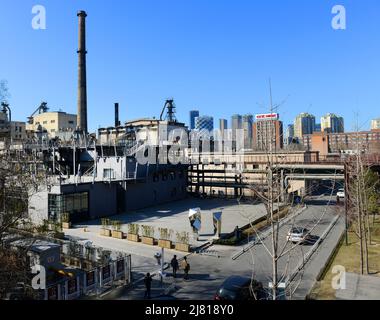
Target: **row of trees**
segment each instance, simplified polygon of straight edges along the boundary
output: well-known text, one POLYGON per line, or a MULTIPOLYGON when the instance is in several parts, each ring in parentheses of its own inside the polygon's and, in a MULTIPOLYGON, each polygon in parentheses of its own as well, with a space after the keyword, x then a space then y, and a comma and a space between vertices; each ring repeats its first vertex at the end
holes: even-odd
POLYGON ((351 230, 355 233, 359 241, 360 255, 360 270, 361 274, 370 274, 369 253, 369 246, 373 245, 372 234, 372 229, 375 224, 377 215, 379 214, 380 202, 380 182, 378 174, 372 170, 370 161, 368 161, 368 157, 358 152, 358 154, 352 157, 347 161, 346 168, 346 207, 348 218, 348 222, 351 226, 351 230))

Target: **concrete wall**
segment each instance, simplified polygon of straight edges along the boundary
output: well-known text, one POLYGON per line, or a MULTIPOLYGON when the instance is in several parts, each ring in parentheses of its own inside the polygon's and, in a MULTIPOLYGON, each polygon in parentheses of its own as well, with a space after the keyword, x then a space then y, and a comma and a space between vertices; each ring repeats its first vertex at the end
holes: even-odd
POLYGON ((159 180, 154 182, 151 176, 148 183, 131 183, 127 184, 124 194, 124 200, 121 192, 119 198, 121 207, 125 213, 126 212, 160 204, 166 202, 175 201, 186 197, 186 176, 180 179, 177 171, 175 180, 171 180, 169 176, 166 181, 162 181, 162 174, 159 174, 159 180), (174 194, 174 190, 176 190, 174 194))
MULTIPOLYGON (((29 216, 34 224, 39 225, 43 224, 43 220, 48 219, 48 196, 49 192, 45 186, 41 186, 37 191, 33 189, 30 190, 29 195, 28 212, 29 216)), ((53 186, 50 192, 52 194, 59 194, 60 190, 59 186, 53 186)))

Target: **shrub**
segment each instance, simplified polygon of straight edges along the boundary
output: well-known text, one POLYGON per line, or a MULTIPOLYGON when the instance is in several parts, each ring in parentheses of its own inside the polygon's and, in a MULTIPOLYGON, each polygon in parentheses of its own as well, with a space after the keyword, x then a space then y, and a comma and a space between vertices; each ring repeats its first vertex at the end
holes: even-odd
POLYGON ((154 238, 154 227, 152 226, 143 225, 141 226, 142 230, 142 235, 145 237, 154 238))
POLYGON ((181 232, 177 232, 176 234, 177 242, 183 244, 189 244, 189 233, 185 231, 181 232))
POLYGON ((168 240, 170 241, 171 239, 171 235, 172 237, 173 230, 166 228, 159 228, 160 238, 162 240, 168 240))
POLYGON ((139 225, 137 224, 129 224, 128 227, 128 233, 136 235, 138 235, 139 231, 139 225))

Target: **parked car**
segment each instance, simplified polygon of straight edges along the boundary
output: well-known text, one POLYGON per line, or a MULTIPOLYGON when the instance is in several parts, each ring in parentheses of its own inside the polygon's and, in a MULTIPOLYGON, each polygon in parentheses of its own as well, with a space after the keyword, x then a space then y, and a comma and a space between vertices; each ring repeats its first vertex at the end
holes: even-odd
POLYGON ((237 276, 231 276, 227 278, 217 291, 214 297, 215 300, 261 300, 265 299, 265 295, 262 284, 259 282, 251 279, 247 277, 237 276))
POLYGON ((289 241, 295 243, 301 243, 301 244, 308 241, 309 237, 308 232, 309 234, 309 230, 305 228, 301 227, 292 227, 292 229, 288 232, 287 237, 287 241, 289 241))
POLYGON ((8 292, 7 293, 5 299, 6 300, 31 300, 31 294, 33 291, 33 289, 28 285, 23 284, 25 283, 19 282, 16 287, 15 287, 8 292))
POLYGON ((342 187, 341 189, 338 189, 337 195, 337 199, 344 199, 345 197, 345 191, 342 187))

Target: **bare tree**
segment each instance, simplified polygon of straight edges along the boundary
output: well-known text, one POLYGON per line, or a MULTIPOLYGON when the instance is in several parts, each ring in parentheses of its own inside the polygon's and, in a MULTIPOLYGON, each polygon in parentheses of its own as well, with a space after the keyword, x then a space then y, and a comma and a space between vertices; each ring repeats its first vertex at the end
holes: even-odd
POLYGON ((28 210, 28 204, 29 198, 38 188, 44 179, 42 173, 36 173, 32 168, 29 155, 22 152, 12 152, 9 150, 1 150, 0 153, 0 294, 4 294, 8 290, 15 287, 18 282, 25 282, 29 274, 29 269, 27 252, 34 241, 26 241, 24 237, 18 235, 20 239, 25 240, 25 245, 18 248, 11 247, 8 245, 10 237, 14 234, 14 230, 19 227, 24 227, 29 225, 28 210))

